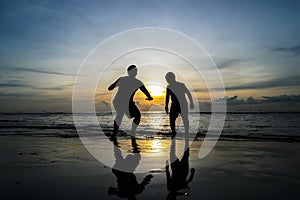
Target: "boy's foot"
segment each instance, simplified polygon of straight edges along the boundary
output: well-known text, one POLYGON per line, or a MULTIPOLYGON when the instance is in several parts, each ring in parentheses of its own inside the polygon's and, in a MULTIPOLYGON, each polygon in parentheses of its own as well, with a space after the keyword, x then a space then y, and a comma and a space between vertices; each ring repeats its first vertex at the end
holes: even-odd
POLYGON ((177 134, 177 132, 172 132, 172 139, 174 139, 177 134))
POLYGON ((150 174, 146 176, 142 182, 142 185, 148 185, 151 181, 151 180, 153 177, 154 176, 150 174))
POLYGON ((140 153, 140 149, 137 144, 136 142, 136 138, 135 137, 131 137, 131 141, 133 150, 133 153, 140 153))
POLYGON ((111 141, 115 141, 116 139, 116 134, 114 132, 112 135, 111 133, 109 140, 111 141))

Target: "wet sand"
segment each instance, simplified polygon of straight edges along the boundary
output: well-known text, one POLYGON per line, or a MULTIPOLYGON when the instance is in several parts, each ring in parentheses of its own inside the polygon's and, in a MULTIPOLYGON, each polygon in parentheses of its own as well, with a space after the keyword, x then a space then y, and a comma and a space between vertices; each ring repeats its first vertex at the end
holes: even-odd
MULTIPOLYGON (((114 195, 112 196, 107 193, 108 187, 116 187, 117 181, 111 169, 102 164, 91 156, 82 144, 79 138, 39 137, 21 136, 0 136, 1 173, 0 188, 2 199, 121 199, 114 195)), ((190 152, 190 168, 195 168, 195 178, 189 185, 191 190, 185 190, 191 195, 177 197, 177 199, 294 199, 298 197, 298 191, 300 184, 300 147, 298 142, 252 141, 219 141, 211 153, 201 161, 198 157, 198 153, 201 141, 192 144, 190 152)), ((143 192, 135 197, 139 199, 166 199, 168 193, 166 183, 165 168, 155 169, 151 172, 134 174, 140 183, 146 175, 150 173, 154 176, 143 192)), ((156 148, 152 148, 150 153, 165 152, 161 155, 167 155, 169 150, 168 145, 161 145, 156 148)), ((153 140, 136 140, 142 151, 153 140)), ((128 146, 130 140, 123 140, 123 145, 128 146)), ((154 141, 157 143, 161 142, 166 143, 170 141, 154 141)))

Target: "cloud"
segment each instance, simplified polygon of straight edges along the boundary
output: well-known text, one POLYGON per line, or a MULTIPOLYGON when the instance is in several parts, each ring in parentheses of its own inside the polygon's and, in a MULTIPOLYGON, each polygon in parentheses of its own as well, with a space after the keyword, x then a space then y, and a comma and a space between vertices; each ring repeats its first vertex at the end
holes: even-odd
POLYGON ((263 99, 255 99, 251 96, 246 99, 238 99, 238 96, 227 97, 216 99, 213 101, 217 103, 219 102, 223 102, 226 100, 228 105, 234 105, 253 104, 260 104, 277 103, 300 103, 300 95, 281 95, 277 96, 262 96, 263 99))
POLYGON ((247 84, 232 86, 225 87, 227 91, 232 90, 241 90, 258 89, 262 89, 279 87, 292 86, 299 86, 300 84, 300 80, 299 76, 290 76, 292 77, 287 77, 279 78, 271 80, 266 81, 256 82, 247 84))
MULTIPOLYGON (((25 77, 21 76, 10 75, 9 78, 20 79, 25 79, 23 78, 25 77)), ((1 77, 0 76, 0 78, 1 78, 1 77)))
POLYGON ((292 53, 296 55, 299 55, 300 53, 300 45, 294 45, 296 46, 286 47, 280 47, 271 49, 271 51, 276 52, 288 53, 292 53))
MULTIPOLYGON (((280 87, 295 86, 299 86, 300 84, 300 80, 299 76, 296 75, 294 76, 279 78, 265 81, 246 83, 248 84, 244 84, 229 86, 225 86, 225 90, 228 91, 242 90, 261 89, 275 88, 280 87)), ((193 89, 193 92, 208 92, 208 88, 199 88, 201 87, 193 89)), ((219 90, 223 90, 223 88, 212 88, 212 89, 217 91, 219 90)))
POLYGON ((53 90, 60 91, 64 89, 64 87, 32 87, 32 89, 43 90, 53 90))
POLYGON ((217 66, 220 70, 221 69, 232 67, 242 63, 246 61, 250 60, 250 58, 246 59, 232 59, 222 62, 219 63, 221 64, 217 64, 217 66))
POLYGON ((192 92, 208 92, 208 89, 206 88, 197 88, 192 90, 194 91, 192 92))
POLYGON ((74 83, 69 83, 71 84, 66 84, 60 86, 62 87, 73 87, 74 85, 74 83))
POLYGON ((16 97, 14 98, 22 97, 20 98, 29 97, 36 97, 37 94, 23 93, 4 93, 6 92, 2 93, 0 91, 0 97, 16 97))
POLYGON ((284 102, 295 103, 299 102, 300 104, 300 95, 281 95, 279 96, 263 96, 263 98, 266 99, 262 101, 269 102, 284 102))
POLYGON ((6 87, 26 87, 26 85, 25 84, 17 83, 0 83, 0 87, 3 87, 1 88, 6 87))
POLYGON ((51 98, 51 97, 47 99, 49 102, 53 102, 57 103, 60 102, 58 103, 63 102, 67 103, 71 101, 71 99, 67 97, 63 98, 59 98, 55 97, 57 98, 51 98))
MULTIPOLYGON (((215 99, 213 100, 216 107, 218 107, 218 105, 221 105, 226 102, 227 106, 227 110, 228 112, 237 111, 244 111, 248 112, 249 111, 253 112, 257 111, 270 112, 299 112, 300 110, 300 95, 280 95, 276 96, 262 96, 262 98, 258 99, 256 99, 250 96, 250 97, 243 99, 237 97, 239 96, 226 96, 222 98, 215 99)), ((211 102, 199 102, 199 106, 202 111, 205 111, 210 112, 211 110, 211 102)))
POLYGON ((43 70, 29 68, 13 67, 6 67, 0 66, 0 69, 8 71, 26 72, 40 73, 45 74, 57 75, 70 76, 76 76, 76 74, 72 74, 59 72, 43 70))
POLYGON ((234 96, 230 97, 225 96, 224 98, 215 99, 214 102, 219 103, 226 101, 228 105, 229 104, 244 104, 245 102, 246 101, 242 99, 238 99, 238 96, 234 96))
POLYGON ((37 90, 53 90, 60 91, 64 89, 64 87, 63 86, 51 87, 39 87, 31 85, 26 84, 20 81, 15 80, 11 80, 5 83, 0 83, 0 87, 3 88, 7 87, 8 88, 27 88, 37 90))

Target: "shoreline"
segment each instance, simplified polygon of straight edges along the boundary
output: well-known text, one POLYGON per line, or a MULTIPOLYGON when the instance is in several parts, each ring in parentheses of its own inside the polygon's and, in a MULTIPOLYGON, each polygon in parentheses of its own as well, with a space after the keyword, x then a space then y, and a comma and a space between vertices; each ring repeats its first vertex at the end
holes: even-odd
MULTIPOLYGON (((218 139, 218 141, 237 141, 244 142, 242 141, 255 142, 281 142, 296 143, 300 142, 300 136, 296 136, 274 135, 255 136, 237 135, 224 135, 222 133, 218 139)), ((36 133, 32 134, 28 133, 14 133, 10 134, 0 134, 0 138, 3 137, 35 137, 33 138, 43 137, 48 138, 46 137, 53 138, 79 138, 79 135, 77 133, 73 134, 42 134, 36 133)), ((149 133, 142 133, 144 134, 137 133, 136 137, 141 140, 150 140, 154 138, 163 140, 167 140, 171 139, 172 133, 167 133, 159 132, 155 134, 149 133)), ((195 138, 194 136, 194 141, 203 141, 205 137, 205 134, 201 133, 197 133, 195 138)), ((104 130, 103 135, 103 139, 107 139, 105 137, 109 136, 111 131, 113 130, 104 130)), ((131 135, 127 135, 125 132, 117 135, 122 138, 123 137, 129 139, 131 135)), ((182 134, 176 139, 183 139, 182 134)), ((98 136, 96 135, 90 135, 93 136, 98 136)), ((15 129, 15 126, 14 128, 11 129, 15 129)))

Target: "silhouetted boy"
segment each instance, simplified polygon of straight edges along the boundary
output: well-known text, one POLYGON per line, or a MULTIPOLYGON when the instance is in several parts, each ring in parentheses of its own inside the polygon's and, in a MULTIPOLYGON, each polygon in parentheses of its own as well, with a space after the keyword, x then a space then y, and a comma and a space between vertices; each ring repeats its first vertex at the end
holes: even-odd
POLYGON ((167 86, 166 93, 165 106, 165 110, 167 114, 169 113, 170 123, 171 129, 174 137, 176 135, 175 124, 176 119, 180 113, 184 124, 185 131, 186 135, 189 131, 188 109, 188 103, 185 96, 186 95, 188 96, 190 104, 190 109, 194 109, 194 106, 192 97, 190 92, 185 85, 186 84, 176 81, 175 73, 169 72, 165 75, 166 80, 169 85, 167 86), (169 99, 171 96, 172 103, 170 109, 170 113, 169 110, 169 99))
POLYGON ((147 100, 151 101, 153 99, 150 94, 141 81, 136 78, 135 78, 137 74, 137 67, 134 65, 130 65, 127 69, 128 76, 121 77, 108 87, 108 90, 112 90, 116 87, 118 87, 118 91, 113 101, 113 104, 117 114, 114 123, 114 128, 112 137, 115 137, 116 135, 122 120, 124 114, 130 118, 134 118, 132 125, 131 135, 135 135, 135 133, 136 129, 140 122, 141 115, 139 110, 135 104, 133 100, 136 91, 139 89, 147 96, 147 100))

